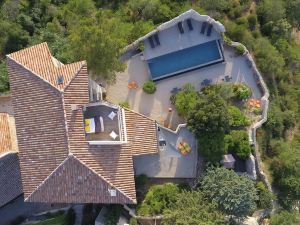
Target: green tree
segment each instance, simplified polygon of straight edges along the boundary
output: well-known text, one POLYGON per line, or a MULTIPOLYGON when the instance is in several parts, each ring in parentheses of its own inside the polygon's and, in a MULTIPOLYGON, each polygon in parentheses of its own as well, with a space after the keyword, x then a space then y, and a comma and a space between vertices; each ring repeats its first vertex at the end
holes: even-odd
POLYGON ((168 5, 163 3, 159 0, 130 0, 128 3, 129 15, 130 13, 132 21, 137 21, 141 19, 146 20, 152 20, 155 24, 166 21, 172 18, 172 14, 174 16, 171 10, 168 5))
POLYGON ((227 131, 229 126, 229 115, 227 106, 225 101, 217 94, 210 94, 208 95, 200 95, 199 99, 194 108, 188 115, 188 128, 198 137, 204 134, 223 133, 227 131))
POLYGON ((251 152, 251 148, 249 144, 249 139, 248 134, 246 131, 242 130, 234 130, 230 132, 230 134, 225 136, 225 148, 227 151, 228 152, 233 151, 241 158, 246 159, 250 156, 251 152))
POLYGON ((300 217, 299 213, 295 213, 284 211, 283 211, 278 214, 275 214, 275 215, 271 217, 270 225, 293 225, 300 224, 300 217))
POLYGON ((275 22, 281 18, 285 18, 286 16, 285 8, 284 3, 282 0, 263 0, 262 2, 261 0, 257 7, 257 14, 260 21, 262 25, 267 23, 268 22, 272 21, 275 22))
POLYGON ((213 133, 204 133, 198 137, 198 148, 199 152, 203 155, 206 160, 211 162, 214 163, 219 163, 222 158, 223 155, 227 153, 227 149, 225 147, 225 143, 224 138, 225 136, 223 132, 215 132, 213 133))
POLYGON ((287 16, 291 23, 298 27, 299 29, 300 25, 300 0, 286 0, 286 4, 287 16))
POLYGON ((285 207, 291 207, 291 202, 299 199, 300 197, 300 151, 299 144, 296 146, 290 146, 290 148, 286 149, 279 154, 279 156, 272 161, 271 168, 273 172, 274 183, 278 189, 279 187, 280 193, 279 197, 281 200, 285 207))
POLYGON ((240 109, 234 106, 230 106, 228 107, 229 117, 229 124, 231 127, 235 127, 248 126, 250 124, 249 120, 245 115, 240 109))
POLYGON ((222 211, 230 215, 233 215, 239 217, 245 217, 249 215, 255 211, 256 207, 257 193, 253 181, 246 177, 237 175, 234 171, 226 169, 223 167, 218 168, 212 168, 208 169, 204 177, 200 183, 202 190, 206 197, 214 202, 216 202, 222 211))
POLYGON ((251 95, 251 90, 247 85, 243 84, 234 84, 233 89, 234 94, 237 99, 242 100, 248 99, 251 95))
POLYGON ((185 84, 180 92, 176 94, 175 101, 175 107, 179 115, 182 116, 187 117, 188 113, 192 111, 194 108, 196 104, 199 97, 199 95, 196 91, 194 86, 192 84, 188 83, 189 84, 185 84))
POLYGON ((119 60, 121 50, 125 43, 123 37, 120 36, 121 23, 118 19, 110 18, 110 14, 102 11, 97 14, 95 18, 85 19, 81 20, 78 25, 70 31, 69 42, 70 40, 70 49, 76 60, 82 60, 86 59, 88 65, 94 76, 98 76, 112 83, 115 79, 116 73, 124 70, 124 65, 119 60))
POLYGON ((7 70, 5 61, 1 61, 3 62, 0 62, 0 93, 5 92, 9 90, 9 83, 8 72, 7 70))
POLYGON ((171 203, 175 202, 177 198, 177 196, 179 192, 179 188, 175 184, 171 183, 167 183, 165 184, 152 186, 147 193, 143 202, 138 208, 137 211, 138 215, 153 215, 162 214, 164 210, 170 207, 171 203))
POLYGON ((228 224, 226 220, 225 215, 220 211, 218 209, 216 204, 208 202, 203 194, 199 191, 183 191, 182 193, 178 194, 175 202, 171 203, 169 208, 164 211, 164 217, 163 224, 170 225, 185 225, 196 224, 215 225, 228 224))
POLYGON ((255 53, 256 61, 260 70, 265 76, 265 77, 270 79, 270 80, 274 81, 274 78, 278 78, 282 76, 282 73, 284 65, 285 65, 283 57, 281 56, 274 46, 272 46, 268 39, 264 38, 258 38, 256 42, 255 49, 255 53))
POLYGON ((260 181, 261 182, 258 182, 256 186, 258 190, 258 194, 259 198, 258 203, 258 207, 262 209, 271 209, 272 205, 273 196, 271 192, 265 187, 264 183, 260 181))

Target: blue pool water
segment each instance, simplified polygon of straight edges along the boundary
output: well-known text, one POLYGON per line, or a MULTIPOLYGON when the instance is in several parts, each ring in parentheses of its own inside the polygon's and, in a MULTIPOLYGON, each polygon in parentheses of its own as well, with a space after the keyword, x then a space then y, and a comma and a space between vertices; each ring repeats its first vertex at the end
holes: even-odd
POLYGON ((222 61, 223 59, 219 50, 219 44, 217 40, 212 41, 208 42, 195 46, 174 52, 151 59, 147 61, 150 71, 153 80, 157 80, 182 72, 187 71, 193 68, 199 68, 202 66, 214 63, 217 61, 222 61))

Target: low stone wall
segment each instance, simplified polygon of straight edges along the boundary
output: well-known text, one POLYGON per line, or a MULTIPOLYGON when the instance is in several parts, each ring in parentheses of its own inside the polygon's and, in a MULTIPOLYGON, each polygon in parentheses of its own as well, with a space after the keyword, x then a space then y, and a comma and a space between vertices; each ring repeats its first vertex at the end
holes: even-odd
MULTIPOLYGON (((253 74, 254 77, 261 90, 263 95, 261 99, 262 105, 262 112, 261 119, 257 122, 251 125, 250 129, 248 130, 249 134, 249 141, 255 148, 255 157, 256 167, 257 173, 259 177, 266 186, 271 193, 273 193, 273 190, 271 184, 263 170, 261 157, 256 139, 256 133, 257 129, 261 127, 263 123, 267 122, 267 117, 269 102, 268 97, 269 99, 269 92, 267 87, 264 81, 262 76, 258 70, 256 65, 251 55, 245 46, 245 52, 243 56, 247 62, 248 66, 252 68, 253 74)), ((237 42, 233 42, 228 46, 231 47, 236 48, 236 47, 241 44, 237 42)), ((276 203, 277 202, 273 201, 273 208, 271 212, 272 213, 273 213, 275 209, 276 203)))

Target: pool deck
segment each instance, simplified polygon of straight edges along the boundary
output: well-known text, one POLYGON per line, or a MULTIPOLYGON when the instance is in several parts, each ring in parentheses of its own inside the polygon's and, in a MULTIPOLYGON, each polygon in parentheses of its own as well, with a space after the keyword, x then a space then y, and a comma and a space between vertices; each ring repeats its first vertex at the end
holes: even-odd
POLYGON ((262 98, 262 95, 253 76, 253 71, 248 65, 245 58, 241 56, 236 56, 233 49, 225 46, 224 51, 225 62, 202 68, 156 82, 157 91, 151 95, 144 93, 142 89, 143 83, 151 78, 149 77, 147 64, 141 60, 140 54, 131 58, 127 63, 127 67, 124 72, 117 74, 116 83, 107 87, 107 100, 117 104, 121 102, 128 101, 131 109, 135 111, 155 119, 158 123, 163 124, 175 130, 180 123, 186 122, 176 114, 175 108, 170 114, 168 111, 170 107, 173 108, 170 102, 171 90, 176 87, 180 88, 187 83, 191 83, 195 86, 197 90, 201 90, 201 82, 206 79, 211 79, 213 83, 221 83, 225 75, 228 75, 232 77, 231 83, 246 83, 252 90, 252 97, 258 99, 262 98), (128 82, 135 81, 138 85, 138 89, 128 89, 128 82))
POLYGON ((220 39, 220 35, 213 28, 210 36, 207 36, 206 29, 204 34, 200 34, 202 23, 191 19, 191 21, 193 28, 192 32, 189 30, 187 25, 185 21, 182 23, 184 31, 183 35, 179 31, 177 25, 171 27, 165 30, 159 32, 158 35, 160 41, 160 45, 155 47, 156 48, 151 48, 148 38, 144 42, 145 47, 144 54, 144 58, 149 59, 153 58, 173 52, 184 49, 204 43, 210 41, 220 39))

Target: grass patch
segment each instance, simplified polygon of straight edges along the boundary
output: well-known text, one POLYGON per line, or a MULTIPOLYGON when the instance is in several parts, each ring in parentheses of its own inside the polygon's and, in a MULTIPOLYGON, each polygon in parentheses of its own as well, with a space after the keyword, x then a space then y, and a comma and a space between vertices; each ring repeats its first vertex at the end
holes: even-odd
POLYGON ((61 215, 59 216, 54 218, 48 219, 44 221, 37 223, 27 224, 30 225, 59 225, 57 224, 62 225, 66 224, 65 223, 65 215, 61 215))

